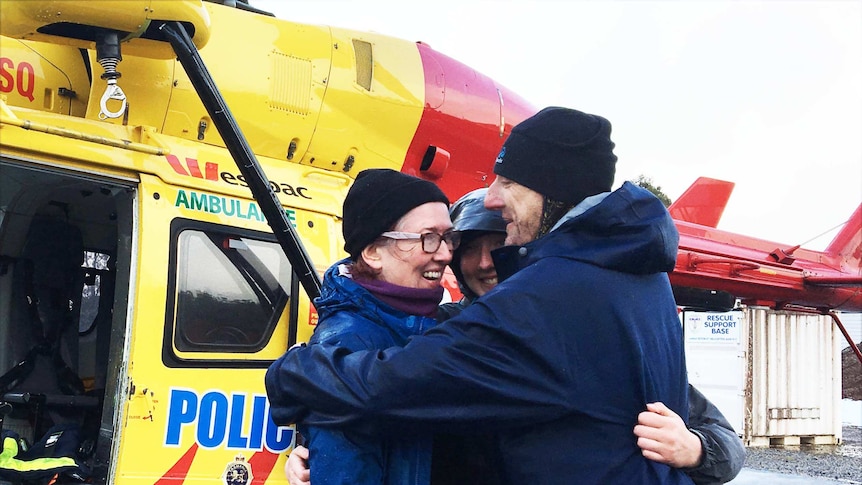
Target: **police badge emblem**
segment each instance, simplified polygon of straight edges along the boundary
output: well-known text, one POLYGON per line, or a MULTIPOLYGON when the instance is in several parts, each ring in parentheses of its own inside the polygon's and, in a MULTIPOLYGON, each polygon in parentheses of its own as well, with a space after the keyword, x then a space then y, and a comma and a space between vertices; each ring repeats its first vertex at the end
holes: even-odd
POLYGON ((232 462, 228 463, 222 476, 225 485, 246 485, 250 484, 253 478, 251 467, 242 454, 238 454, 232 462))

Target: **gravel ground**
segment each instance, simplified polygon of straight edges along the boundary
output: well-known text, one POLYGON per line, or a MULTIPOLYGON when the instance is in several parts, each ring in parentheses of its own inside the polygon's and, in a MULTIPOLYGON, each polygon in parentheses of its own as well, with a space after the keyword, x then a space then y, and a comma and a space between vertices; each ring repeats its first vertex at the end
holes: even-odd
POLYGON ((842 480, 850 484, 862 484, 862 427, 846 426, 842 429, 843 439, 842 444, 830 446, 823 445, 811 446, 793 446, 769 448, 748 448, 745 467, 756 470, 761 470, 780 473, 801 475, 842 480))

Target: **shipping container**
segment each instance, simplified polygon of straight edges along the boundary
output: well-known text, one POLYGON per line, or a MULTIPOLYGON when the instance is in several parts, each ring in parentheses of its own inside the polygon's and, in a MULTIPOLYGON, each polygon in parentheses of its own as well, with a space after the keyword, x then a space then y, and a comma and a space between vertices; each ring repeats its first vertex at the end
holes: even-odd
POLYGON ((841 396, 841 350, 846 343, 842 334, 829 316, 771 310, 763 308, 744 308, 739 311, 721 313, 684 311, 682 317, 685 336, 689 381, 719 407, 740 435, 747 446, 818 444, 839 444, 842 437, 841 396))

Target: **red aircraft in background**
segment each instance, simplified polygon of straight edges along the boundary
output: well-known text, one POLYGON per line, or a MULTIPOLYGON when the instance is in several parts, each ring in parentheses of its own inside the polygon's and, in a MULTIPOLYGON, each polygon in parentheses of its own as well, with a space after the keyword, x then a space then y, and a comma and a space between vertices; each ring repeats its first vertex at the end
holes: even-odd
POLYGON ((680 233, 680 245, 677 263, 671 278, 674 285, 725 291, 750 305, 767 306, 776 309, 812 309, 818 311, 836 310, 858 312, 862 309, 862 204, 855 211, 841 230, 824 251, 815 251, 719 230, 717 225, 733 187, 734 183, 702 177, 668 208, 680 233))
POLYGON ((717 226, 734 185, 730 182, 701 177, 668 208, 680 233, 679 252, 675 268, 670 277, 679 304, 718 309, 729 309, 737 298, 744 304, 783 310, 831 315, 862 364, 862 355, 833 310, 862 312, 862 204, 860 204, 824 251, 807 250, 797 245, 783 244, 720 230, 717 226))

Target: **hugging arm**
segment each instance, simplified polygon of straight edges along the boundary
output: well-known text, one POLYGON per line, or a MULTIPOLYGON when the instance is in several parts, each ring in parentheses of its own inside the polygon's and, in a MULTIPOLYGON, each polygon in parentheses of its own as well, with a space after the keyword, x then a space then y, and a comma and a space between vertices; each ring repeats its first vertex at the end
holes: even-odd
POLYGON ((691 431, 700 438, 703 449, 700 464, 687 470, 687 474, 691 477, 696 484, 725 483, 735 478, 742 468, 745 460, 745 449, 741 439, 733 428, 717 407, 695 388, 689 384, 689 426, 691 431))
POLYGON ((678 468, 682 468, 697 485, 726 483, 734 478, 739 472, 744 464, 745 450, 741 440, 721 412, 693 386, 689 385, 689 421, 688 425, 676 414, 661 403, 650 403, 647 410, 638 416, 638 424, 634 430, 643 454, 647 458, 678 468))
POLYGON ((474 430, 492 429, 555 419, 577 406, 576 390, 568 371, 548 363, 543 350, 560 344, 550 337, 533 329, 530 322, 500 324, 497 311, 507 315, 517 314, 513 297, 473 305, 460 315, 409 341, 405 348, 352 352, 324 344, 292 349, 267 370, 266 383, 274 421, 285 425, 303 419, 305 424, 324 426, 362 425, 382 429, 408 425, 415 429, 437 431, 457 430, 466 424, 474 430))

